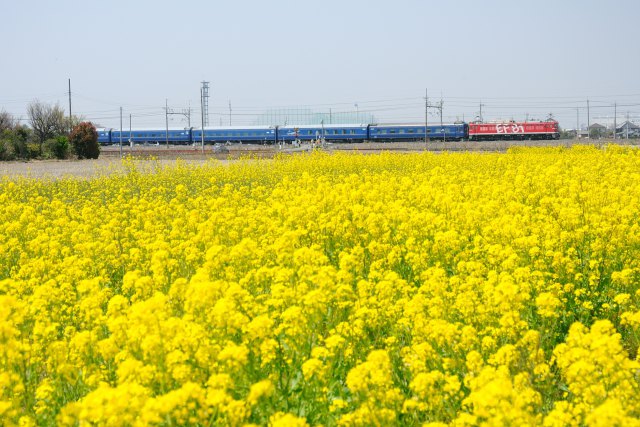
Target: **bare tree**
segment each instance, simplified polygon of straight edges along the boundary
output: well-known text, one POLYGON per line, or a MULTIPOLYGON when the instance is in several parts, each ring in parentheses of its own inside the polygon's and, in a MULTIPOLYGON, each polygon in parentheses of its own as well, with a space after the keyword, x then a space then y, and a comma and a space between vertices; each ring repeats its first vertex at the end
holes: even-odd
POLYGON ((9 113, 4 110, 3 110, 1 111, 0 112, 0 132, 4 131, 5 130, 10 130, 16 127, 18 123, 18 121, 9 113))
POLYGON ((64 110, 58 105, 43 104, 36 99, 27 106, 27 113, 32 127, 39 142, 41 153, 44 141, 57 135, 65 134, 68 124, 65 118, 64 110))

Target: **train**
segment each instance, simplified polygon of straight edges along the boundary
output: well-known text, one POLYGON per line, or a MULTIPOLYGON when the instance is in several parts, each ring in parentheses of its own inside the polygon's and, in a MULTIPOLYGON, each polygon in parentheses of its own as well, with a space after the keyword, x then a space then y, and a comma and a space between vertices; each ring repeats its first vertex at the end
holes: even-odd
POLYGON ((546 139, 558 139, 560 135, 559 125, 557 121, 550 119, 545 121, 536 121, 518 122, 514 121, 486 123, 482 122, 423 125, 425 124, 344 124, 322 125, 248 126, 220 126, 200 128, 140 129, 122 130, 102 128, 98 130, 98 142, 103 145, 122 144, 159 144, 166 143, 178 145, 200 144, 203 140, 207 144, 232 143, 275 144, 286 143, 320 141, 341 143, 366 142, 408 142, 425 140, 425 130, 429 141, 463 141, 546 139))

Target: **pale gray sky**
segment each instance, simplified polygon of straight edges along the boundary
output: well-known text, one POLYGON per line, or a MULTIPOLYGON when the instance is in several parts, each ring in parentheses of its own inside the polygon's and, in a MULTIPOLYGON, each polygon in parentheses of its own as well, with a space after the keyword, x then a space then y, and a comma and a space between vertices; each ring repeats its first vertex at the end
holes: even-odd
MULTIPOLYGON (((374 114, 380 122, 423 122, 425 87, 434 102, 444 99, 444 121, 475 118, 482 101, 484 119, 545 118, 552 112, 566 128, 576 127, 576 107, 580 107, 580 123, 586 123, 586 98, 591 99, 591 122, 613 120, 613 103, 618 102, 618 122, 628 114, 640 122, 640 26, 634 23, 640 15, 640 0, 536 0, 526 1, 472 0, 442 1, 423 0, 261 1, 134 0, 92 1, 2 0, 0 34, 4 46, 0 67, 0 108, 25 118, 26 105, 35 98, 67 107, 67 78, 72 80, 72 111, 105 126, 119 127, 119 107, 123 106, 125 116, 133 114, 134 127, 163 127, 165 98, 174 109, 194 107, 193 125, 199 123, 199 90, 201 80, 211 81, 210 116, 211 124, 228 123, 228 101, 232 103, 233 124, 253 124, 257 114, 271 108, 309 108, 315 111, 355 111, 374 114)), ((172 116, 171 126, 184 126, 180 116, 172 116)))

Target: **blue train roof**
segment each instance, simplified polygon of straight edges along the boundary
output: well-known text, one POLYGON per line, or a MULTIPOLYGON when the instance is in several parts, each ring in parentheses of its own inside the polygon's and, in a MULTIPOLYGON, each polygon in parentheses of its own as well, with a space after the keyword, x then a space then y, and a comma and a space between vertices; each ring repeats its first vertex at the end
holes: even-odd
MULTIPOLYGON (((402 123, 397 123, 387 124, 381 123, 379 124, 372 124, 371 127, 399 127, 397 128, 404 127, 425 127, 425 123, 407 123, 401 124, 402 123)), ((427 127, 452 126, 461 126, 465 123, 444 123, 442 124, 435 122, 433 123, 428 123, 427 127)))
MULTIPOLYGON (((209 126, 205 127, 205 130, 214 130, 212 131, 219 130, 268 130, 276 128, 274 126, 261 125, 263 126, 209 126)), ((200 131, 202 127, 195 127, 192 129, 200 131)))
POLYGON ((318 124, 314 125, 293 125, 279 126, 280 129, 319 129, 323 127, 326 129, 329 128, 367 128, 368 124, 318 124))

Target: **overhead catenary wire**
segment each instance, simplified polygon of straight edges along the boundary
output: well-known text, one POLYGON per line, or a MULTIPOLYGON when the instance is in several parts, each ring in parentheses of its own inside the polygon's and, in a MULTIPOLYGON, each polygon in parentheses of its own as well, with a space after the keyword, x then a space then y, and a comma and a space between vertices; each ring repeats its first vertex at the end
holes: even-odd
MULTIPOLYGON (((482 99, 483 107, 483 115, 487 120, 536 118, 545 119, 549 113, 553 113, 553 117, 566 123, 575 124, 576 111, 580 117, 587 117, 579 113, 586 110, 586 96, 477 96, 473 95, 459 96, 454 95, 441 97, 451 114, 443 115, 443 120, 453 121, 464 118, 468 120, 478 113, 478 99, 482 99)), ((289 117, 290 124, 294 115, 297 122, 316 117, 325 116, 325 123, 348 118, 353 111, 353 101, 343 101, 286 105, 280 104, 258 104, 244 105, 238 101, 233 106, 234 125, 250 125, 269 117, 274 117, 274 125, 279 115, 289 117)), ((127 112, 135 114, 137 124, 144 126, 160 126, 158 118, 166 116, 165 110, 159 105, 119 102, 73 91, 77 114, 85 119, 100 123, 108 127, 113 127, 119 116, 118 106, 122 105, 127 112), (115 108, 100 108, 99 104, 115 108)), ((407 122, 419 120, 420 111, 424 109, 423 98, 418 96, 411 97, 384 97, 359 101, 358 115, 374 116, 378 122, 388 121, 407 122)), ((593 120, 608 120, 610 115, 613 123, 618 116, 613 111, 616 104, 618 111, 630 111, 630 120, 637 120, 637 111, 640 107, 640 94, 633 93, 611 95, 595 94, 589 95, 589 110, 596 113, 593 120)), ((37 98, 44 102, 48 99, 62 101, 68 92, 55 92, 34 96, 14 96, 0 99, 0 108, 11 113, 22 123, 28 123, 25 110, 15 107, 21 102, 26 104, 37 98)), ((209 107, 209 114, 217 118, 229 118, 229 104, 226 99, 209 107)), ((186 125, 184 119, 171 118, 172 123, 181 123, 186 125)), ((195 109, 194 114, 200 113, 195 109)))

